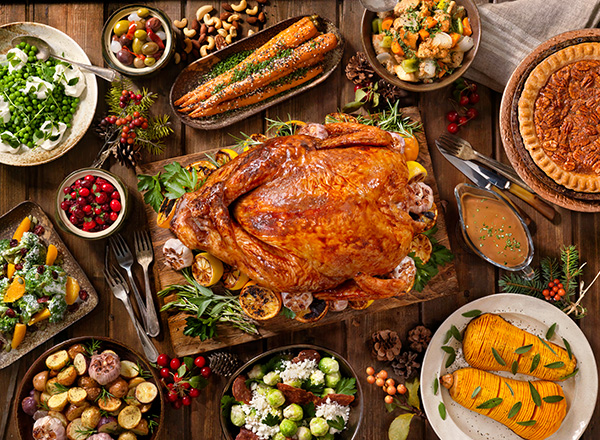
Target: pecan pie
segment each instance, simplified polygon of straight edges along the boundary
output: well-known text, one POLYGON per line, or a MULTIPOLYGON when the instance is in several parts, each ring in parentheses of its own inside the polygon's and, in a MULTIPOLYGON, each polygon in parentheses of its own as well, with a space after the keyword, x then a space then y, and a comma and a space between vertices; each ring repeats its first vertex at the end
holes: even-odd
POLYGON ((600 192, 600 43, 583 43, 565 48, 544 59, 532 72, 526 81, 518 104, 519 125, 524 144, 536 164, 550 177, 559 184, 576 191, 585 192, 600 192))

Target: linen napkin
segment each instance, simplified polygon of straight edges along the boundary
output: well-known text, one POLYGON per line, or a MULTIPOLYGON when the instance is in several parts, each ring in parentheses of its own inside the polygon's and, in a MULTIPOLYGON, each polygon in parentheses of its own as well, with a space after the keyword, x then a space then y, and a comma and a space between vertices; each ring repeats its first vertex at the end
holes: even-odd
POLYGON ((550 38, 566 31, 593 27, 600 21, 600 0, 517 0, 489 3, 484 0, 476 0, 481 18, 481 38, 479 50, 472 64, 465 74, 466 77, 487 86, 496 91, 502 92, 515 68, 537 46, 550 38))

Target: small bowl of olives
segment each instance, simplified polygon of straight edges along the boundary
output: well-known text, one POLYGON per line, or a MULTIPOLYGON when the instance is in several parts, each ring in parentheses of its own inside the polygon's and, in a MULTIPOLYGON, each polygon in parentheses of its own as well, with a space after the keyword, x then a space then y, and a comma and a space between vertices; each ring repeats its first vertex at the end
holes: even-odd
POLYGON ((119 9, 113 13, 105 24, 103 30, 103 57, 110 66, 124 75, 135 77, 142 77, 156 72, 166 66, 173 55, 175 47, 173 34, 169 17, 159 9, 143 5, 130 5, 119 9))

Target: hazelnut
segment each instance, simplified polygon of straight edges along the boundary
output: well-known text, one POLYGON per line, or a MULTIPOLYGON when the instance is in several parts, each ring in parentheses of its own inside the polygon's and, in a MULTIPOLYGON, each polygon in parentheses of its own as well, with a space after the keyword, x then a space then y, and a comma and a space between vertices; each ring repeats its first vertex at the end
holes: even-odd
POLYGON ((247 23, 253 25, 255 25, 257 23, 258 19, 256 16, 249 16, 246 20, 247 23))
POLYGON ((229 3, 225 3, 225 2, 221 4, 222 9, 223 9, 228 12, 233 12, 233 9, 229 3))

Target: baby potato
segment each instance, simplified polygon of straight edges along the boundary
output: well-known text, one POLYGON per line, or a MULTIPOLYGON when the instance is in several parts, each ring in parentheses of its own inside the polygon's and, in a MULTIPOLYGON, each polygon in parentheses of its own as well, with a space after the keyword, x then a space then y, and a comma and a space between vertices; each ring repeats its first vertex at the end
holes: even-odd
POLYGON ((35 375, 33 379, 33 383, 34 389, 41 392, 45 391, 46 387, 46 382, 48 381, 49 371, 46 370, 39 373, 35 375))
POLYGON ((147 412, 151 409, 152 405, 152 403, 147 403, 149 404, 145 404, 141 406, 140 405, 140 410, 142 413, 146 413, 147 412))
POLYGON ((57 411, 62 411, 68 403, 68 392, 63 392, 61 393, 55 394, 48 400, 47 404, 50 410, 57 411))
POLYGON ((85 389, 80 387, 73 387, 68 390, 68 398, 70 403, 74 405, 79 406, 85 403, 87 397, 87 393, 85 389))
POLYGON ((76 381, 77 377, 77 371, 74 366, 71 365, 60 372, 57 376, 57 382, 64 386, 70 386, 76 381))
POLYGON ((132 432, 131 431, 127 431, 119 435, 119 436, 117 440, 137 440, 137 436, 132 432))
POLYGON ((88 376, 83 376, 78 379, 78 386, 85 388, 87 388, 98 387, 99 385, 95 380, 88 376))
POLYGON ((68 421, 72 421, 76 419, 81 417, 83 413, 89 404, 87 402, 83 402, 86 404, 78 406, 71 404, 68 405, 66 410, 65 415, 68 421))
POLYGON ((73 366, 74 366, 76 370, 78 375, 82 376, 87 373, 87 369, 89 364, 89 360, 85 355, 81 353, 77 353, 73 361, 73 366))
POLYGON ((49 411, 47 415, 58 419, 65 428, 67 426, 69 422, 63 413, 58 411, 49 411))
POLYGON ((121 399, 116 398, 111 396, 107 396, 105 397, 101 397, 96 401, 100 409, 105 411, 109 413, 116 411, 121 407, 122 403, 121 399))
POLYGON ((135 396, 138 401, 143 404, 151 403, 158 395, 158 391, 157 386, 150 382, 144 382, 135 387, 136 391, 135 396))
POLYGON ((138 425, 131 429, 131 433, 132 432, 140 436, 145 436, 149 434, 149 427, 148 422, 146 419, 142 419, 138 424, 138 425))
POLYGON ((89 436, 86 432, 86 428, 83 426, 81 418, 77 418, 69 423, 66 430, 66 433, 69 440, 84 440, 89 436))
POLYGON ((142 416, 140 409, 138 407, 129 405, 124 408, 120 412, 118 416, 118 423, 122 428, 127 429, 132 429, 136 427, 140 423, 142 416))
POLYGON ((67 350, 61 350, 49 356, 48 357, 45 362, 47 367, 51 370, 57 371, 60 370, 66 366, 70 360, 67 350))
POLYGON ((85 390, 87 394, 87 398, 85 398, 89 401, 94 402, 98 399, 102 391, 100 387, 87 387, 83 389, 85 390))
POLYGON ((127 394, 128 390, 128 384, 123 378, 119 377, 108 385, 108 390, 110 394, 117 398, 123 398, 127 394))
POLYGON ((40 403, 42 404, 46 404, 47 406, 47 401, 49 400, 51 396, 50 394, 46 392, 42 392, 40 396, 40 403))
POLYGON ((87 428, 91 429, 95 428, 98 424, 102 416, 99 408, 95 406, 90 406, 85 408, 81 416, 81 420, 83 425, 87 428))
POLYGON ((70 359, 74 360, 77 354, 87 354, 87 351, 84 345, 79 343, 71 346, 67 351, 68 355, 69 355, 70 359))
POLYGON ((138 376, 139 374, 139 370, 138 366, 134 362, 127 360, 121 360, 121 369, 120 374, 126 379, 131 379, 138 376))
POLYGON ((141 383, 145 382, 145 379, 139 376, 132 379, 128 382, 128 387, 131 388, 129 389, 134 388, 141 383))
POLYGON ((46 392, 51 395, 57 394, 61 392, 57 386, 55 385, 58 383, 58 379, 56 377, 49 379, 46 383, 46 392))
POLYGON ((136 391, 136 387, 132 387, 134 388, 129 388, 128 392, 125 398, 124 399, 128 405, 139 406, 143 405, 136 399, 135 395, 136 391))

